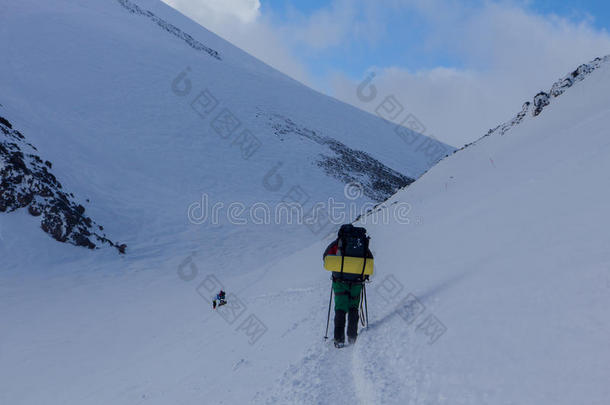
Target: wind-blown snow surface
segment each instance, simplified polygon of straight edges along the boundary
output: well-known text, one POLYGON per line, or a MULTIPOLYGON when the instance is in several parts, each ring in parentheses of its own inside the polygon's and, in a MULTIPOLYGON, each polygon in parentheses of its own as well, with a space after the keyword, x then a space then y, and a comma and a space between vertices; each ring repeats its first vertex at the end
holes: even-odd
MULTIPOLYGON (((209 69, 215 58, 157 34, 182 42, 148 18, 131 14, 114 2, 62 3, 62 8, 27 1, 2 4, 1 44, 11 57, 3 60, 1 79, 6 114, 50 160, 65 186, 93 203, 87 210, 114 236, 131 244, 132 252, 120 257, 112 249, 92 251, 58 243, 39 230, 36 219, 21 211, 1 216, 0 229, 0 404, 332 403, 461 404, 607 404, 610 393, 607 382, 610 371, 610 253, 608 249, 610 143, 608 139, 610 70, 606 64, 550 104, 537 118, 529 116, 502 136, 492 135, 441 162, 410 187, 394 197, 380 211, 392 214, 397 202, 411 203, 410 224, 368 225, 378 270, 368 289, 370 327, 354 346, 338 352, 323 338, 330 283, 319 257, 327 240, 311 246, 305 240, 299 253, 279 248, 277 228, 261 231, 252 246, 232 227, 207 228, 209 245, 199 229, 186 226, 186 206, 196 198, 196 184, 223 202, 240 195, 278 200, 261 186, 260 174, 277 162, 277 152, 293 156, 288 148, 273 148, 265 158, 244 170, 238 152, 218 138, 181 136, 200 125, 186 101, 177 107, 170 81, 187 65, 209 69), (110 63, 126 76, 107 75, 96 60, 77 53, 85 42, 98 52, 113 43, 123 56, 110 63), (212 312, 209 301, 212 291, 223 285, 232 304, 212 312), (287 256, 262 268, 234 256, 287 256), (225 176, 212 178, 200 170, 184 174, 211 160, 225 176), (137 49, 139 63, 127 51, 130 34, 149 45, 137 49), (84 36, 110 27, 125 33, 84 36), (233 194, 224 178, 240 179, 233 194), (158 48, 166 49, 162 67, 157 64, 158 48), (59 36, 64 47, 61 53, 52 49, 59 36), (60 144, 53 134, 73 134, 60 144), (447 330, 436 328, 424 320, 441 322, 447 330), (182 45, 194 54, 185 62, 182 45), (39 14, 19 13, 39 6, 39 14), (74 99, 83 100, 78 108, 69 108, 74 99), (74 14, 109 18, 70 18, 74 14), (118 92, 96 92, 112 85, 118 92), (117 107, 112 111, 101 108, 111 102, 117 107), (139 29, 126 29, 123 18, 139 29), (19 53, 12 44, 25 45, 19 53)), ((367 119, 327 120, 338 105, 329 100, 324 106, 287 104, 286 109, 302 118, 296 124, 327 129, 337 138, 344 120, 358 127, 367 119)), ((375 139, 367 149, 398 171, 399 152, 375 139)), ((285 189, 294 173, 307 189, 328 177, 311 178, 286 159, 285 189)), ((239 87, 228 79, 231 106, 249 118, 257 115, 239 102, 239 87)), ((242 55, 209 36, 206 46, 218 50, 224 62, 242 55)), ((335 195, 340 182, 322 182, 320 194, 335 195)), ((260 84, 251 94, 274 105, 260 90, 268 72, 259 72, 260 84)), ((157 3, 141 2, 158 15, 169 16, 157 3)), ((215 72, 229 78, 236 74, 230 64, 215 72)), ((193 78, 193 88, 212 88, 215 84, 193 78)))
MULTIPOLYGON (((607 382, 610 371, 610 252, 608 248, 610 148, 608 137, 610 70, 607 64, 576 85, 534 118, 530 116, 502 136, 491 136, 441 162, 406 190, 397 194, 380 210, 392 213, 395 201, 412 203, 411 224, 369 225, 377 271, 368 289, 370 328, 362 332, 356 345, 339 351, 323 340, 330 281, 320 265, 324 241, 255 271, 235 274, 202 264, 206 259, 196 255, 173 267, 161 263, 173 252, 159 251, 159 258, 119 257, 109 251, 91 252, 67 245, 57 250, 56 243, 32 227, 3 242, 0 252, 3 258, 16 249, 23 252, 23 269, 45 264, 44 275, 15 268, 3 272, 0 315, 4 327, 0 342, 0 402, 14 404, 116 404, 271 403, 372 404, 607 404, 610 392, 607 382), (235 313, 210 310, 209 292, 220 286, 227 288, 230 302, 243 304, 235 313), (425 319, 440 322, 447 330, 430 328, 425 319), (47 257, 36 256, 39 251, 53 252, 47 257)), ((35 219, 8 215, 3 232, 35 219)))

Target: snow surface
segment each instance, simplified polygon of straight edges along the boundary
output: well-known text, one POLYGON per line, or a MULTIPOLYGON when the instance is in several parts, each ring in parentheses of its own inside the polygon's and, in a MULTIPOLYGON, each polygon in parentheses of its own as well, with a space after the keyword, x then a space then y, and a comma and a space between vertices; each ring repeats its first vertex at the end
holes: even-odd
MULTIPOLYGON (((234 202, 249 207, 258 202, 274 208, 281 201, 290 201, 295 189, 307 198, 306 213, 317 202, 325 203, 330 198, 345 202, 343 182, 325 173, 317 164, 322 154, 333 156, 332 150, 294 135, 283 142, 274 132, 268 115, 284 117, 306 128, 367 153, 393 169, 415 179, 434 162, 415 145, 406 144, 385 121, 308 89, 227 43, 159 1, 137 1, 140 8, 153 14, 140 15, 130 11, 134 1, 46 2, 27 0, 20 2, 0 2, 0 47, 3 53, 0 74, 2 112, 53 165, 53 171, 66 189, 75 194, 91 218, 103 225, 109 238, 126 243, 130 256, 169 261, 173 267, 193 251, 204 255, 212 267, 222 263, 225 271, 241 272, 268 262, 279 255, 320 239, 330 228, 314 233, 304 226, 251 226, 235 226, 227 220, 228 205, 234 202), (185 214, 190 205, 201 200, 207 194, 210 206, 220 202, 226 204, 219 222, 196 225, 189 222, 185 214), (226 140, 212 129, 213 119, 226 109, 242 123, 233 137, 226 140), (246 159, 236 136, 246 130, 255 135, 262 144, 255 154, 246 159), (190 46, 182 37, 166 30, 168 23, 219 53, 220 60, 190 46), (203 118, 191 105, 204 91, 218 102, 213 112, 203 118), (175 79, 187 70, 190 89, 186 96, 182 91, 187 82, 175 79), (271 176, 272 187, 264 182, 271 176), (277 175, 271 172, 279 166, 277 175)), ((359 206, 371 200, 363 198, 356 202, 359 206)), ((14 267, 19 258, 7 264, 14 267)))
MULTIPOLYGON (((274 225, 260 232, 254 249, 241 239, 243 233, 225 224, 205 240, 201 227, 187 225, 185 207, 193 200, 196 183, 214 190, 219 199, 265 197, 259 178, 237 181, 254 167, 211 148, 218 141, 175 136, 197 126, 185 103, 177 109, 168 82, 185 63, 179 59, 169 68, 170 55, 185 58, 180 42, 168 48, 163 66, 154 64, 159 28, 143 18, 129 23, 147 31, 138 40, 151 43, 136 66, 121 35, 87 39, 82 15, 108 15, 108 19, 87 18, 86 23, 138 35, 121 19, 134 17, 112 2, 52 6, 27 1, 3 4, 1 47, 10 51, 14 85, 2 71, 3 104, 21 131, 55 160, 61 179, 79 194, 93 199, 92 214, 121 240, 131 239, 132 253, 120 257, 110 248, 93 252, 54 241, 38 229, 35 218, 22 211, 0 217, 0 324, 0 404, 233 404, 240 403, 325 404, 607 404, 610 397, 610 317, 609 182, 610 67, 605 64, 544 109, 538 117, 529 116, 503 135, 492 135, 440 162, 412 185, 391 198, 378 209, 395 219, 394 211, 408 202, 410 223, 368 224, 377 272, 368 288, 370 328, 361 332, 357 345, 337 351, 323 338, 330 287, 329 274, 322 269, 321 254, 328 240, 302 243, 299 251, 285 250, 277 239, 295 240, 298 236, 274 225), (93 48, 112 42, 126 59, 113 61, 126 75, 105 77, 105 69, 96 70, 96 60, 72 58, 74 70, 53 50, 54 41, 72 31, 80 34, 60 42, 69 55, 75 43, 87 40, 93 48), (197 163, 197 158, 211 160, 221 173, 228 173, 237 192, 229 193, 229 185, 200 172, 189 178, 181 177, 197 163), (211 311, 210 292, 223 285, 233 306, 211 311), (121 96, 92 92, 114 83, 127 86, 121 96), (243 260, 254 253, 275 258, 261 267, 243 260), (26 43, 28 52, 17 53, 9 44, 26 43), (35 69, 34 61, 47 67, 57 63, 63 69, 35 69), (30 37, 17 34, 31 27, 40 28, 30 37), (179 160, 180 152, 190 148, 197 151, 179 160), (156 110, 162 92, 167 109, 156 110), (80 107, 70 112, 73 99, 83 100, 80 107), (116 111, 100 108, 114 102, 116 111), (61 143, 53 136, 59 133, 66 137, 61 143), (173 143, 160 144, 165 135, 173 143)), ((296 106, 293 112, 311 116, 312 126, 326 128, 323 112, 335 104, 331 100, 324 107, 296 106)), ((242 54, 209 37, 206 43, 227 61, 242 54)), ((273 148, 259 169, 263 172, 287 149, 273 148)), ((400 153, 388 147, 385 163, 399 171, 400 153)), ((341 183, 323 183, 320 193, 336 195, 341 183)), ((193 55, 189 65, 210 67, 204 55, 193 55)), ((141 2, 160 16, 165 10, 153 2, 141 2)), ((381 157, 387 149, 378 141, 370 149, 381 157)), ((324 178, 298 177, 311 187, 324 178)), ((298 173, 300 161, 286 173, 298 173)), ((237 73, 225 65, 227 78, 237 73)))
MULTIPOLYGON (((414 144, 405 143, 388 122, 318 93, 285 76, 233 46, 157 0, 75 2, 66 0, 13 2, 2 0, 0 4, 0 47, 2 54, 0 77, 2 113, 39 149, 41 156, 53 163, 53 172, 68 190, 74 193, 94 220, 104 226, 109 238, 126 243, 131 254, 149 256, 170 248, 180 257, 206 246, 216 246, 206 254, 235 259, 224 263, 231 268, 265 263, 277 247, 262 243, 245 245, 230 235, 237 233, 245 240, 272 241, 284 250, 295 250, 298 240, 310 243, 321 238, 304 227, 284 227, 296 238, 279 238, 274 227, 233 227, 225 222, 212 226, 191 226, 185 215, 188 206, 208 194, 211 204, 237 202, 249 207, 258 202, 273 206, 286 198, 295 186, 308 196, 309 206, 333 198, 344 202, 343 182, 327 174, 317 164, 322 154, 335 155, 329 148, 295 135, 282 141, 275 133, 268 116, 282 117, 357 150, 364 151, 392 169, 415 179, 435 162, 414 144), (215 117, 227 110, 241 123, 233 135, 225 138, 211 127, 215 117), (238 139, 245 129, 263 144, 252 156, 246 155, 238 139), (277 187, 265 187, 265 177, 279 164, 282 183, 277 187), (220 59, 192 47, 184 38, 187 34, 218 54, 220 59), (215 109, 205 116, 200 103, 213 96, 215 109), (133 13, 135 3, 144 14, 133 13), (186 71, 186 80, 176 80, 186 71)), ((415 134, 417 141, 429 139, 415 134)), ((363 197, 359 205, 371 200, 363 197)))

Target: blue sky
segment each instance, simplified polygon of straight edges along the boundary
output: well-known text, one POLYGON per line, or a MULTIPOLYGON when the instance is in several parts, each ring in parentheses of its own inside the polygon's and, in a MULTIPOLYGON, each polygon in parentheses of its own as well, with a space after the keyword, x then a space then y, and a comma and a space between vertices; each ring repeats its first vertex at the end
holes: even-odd
POLYGON ((530 2, 530 6, 532 9, 542 13, 554 13, 568 17, 581 18, 584 16, 595 16, 594 24, 599 28, 607 28, 610 21, 610 5, 606 2, 602 0, 584 0, 580 1, 572 0, 564 0, 560 1, 554 0, 539 0, 530 2))
MULTIPOLYGON (((414 69, 430 66, 460 63, 441 53, 433 55, 422 49, 422 44, 416 39, 427 36, 428 25, 417 15, 406 12, 393 15, 389 13, 384 16, 385 27, 378 38, 359 38, 335 48, 309 51, 304 57, 314 75, 321 77, 326 73, 339 70, 353 77, 359 77, 370 65, 402 66, 414 69)), ((318 0, 310 2, 290 2, 290 7, 294 7, 304 13, 314 12, 319 7, 329 4, 331 2, 318 0), (308 4, 301 9, 298 4, 308 4)), ((279 19, 286 16, 286 2, 277 0, 269 3, 285 3, 273 10, 280 13, 279 19)), ((265 2, 263 2, 263 12, 265 11, 265 2)))
MULTIPOLYGON (((360 77, 371 65, 390 66, 399 66, 412 70, 431 68, 438 66, 455 67, 464 67, 464 62, 460 57, 444 49, 430 49, 418 39, 428 37, 434 28, 420 14, 411 12, 407 6, 397 13, 388 12, 384 17, 386 25, 382 36, 372 41, 355 41, 330 49, 313 51, 304 49, 305 54, 302 58, 308 66, 311 73, 320 79, 329 73, 338 70, 355 78, 360 77)), ((602 1, 550 0, 536 0, 524 2, 513 2, 535 13, 543 15, 557 15, 577 22, 585 20, 598 29, 608 29, 610 25, 610 3, 602 1)), ((288 0, 260 0, 262 14, 272 16, 272 21, 281 24, 291 20, 295 13, 309 15, 329 7, 333 2, 329 0, 292 1, 288 0)), ((459 2, 475 10, 485 2, 468 0, 459 2)))
MULTIPOLYGON (((384 17, 385 25, 383 34, 378 38, 354 41, 344 46, 329 50, 308 53, 307 59, 311 64, 312 72, 319 74, 324 71, 340 70, 346 73, 357 76, 362 74, 370 65, 395 65, 418 69, 422 67, 458 63, 460 62, 440 53, 433 55, 423 51, 418 39, 426 36, 429 28, 419 15, 405 11, 394 14, 388 12, 384 17)), ((261 0, 261 12, 272 14, 276 22, 288 19, 295 9, 304 14, 311 14, 321 9, 329 6, 333 2, 326 0, 298 1, 277 0, 261 0)))
POLYGON ((425 124, 427 133, 453 145, 459 146, 479 137, 489 129, 511 118, 525 101, 541 90, 548 90, 554 81, 593 58, 610 54, 610 5, 602 1, 496 0, 319 0, 298 1, 277 0, 163 0, 212 31, 268 64, 314 89, 369 112, 374 112, 376 105, 361 103, 354 90, 368 73, 376 72, 375 85, 381 95, 393 95, 425 124))

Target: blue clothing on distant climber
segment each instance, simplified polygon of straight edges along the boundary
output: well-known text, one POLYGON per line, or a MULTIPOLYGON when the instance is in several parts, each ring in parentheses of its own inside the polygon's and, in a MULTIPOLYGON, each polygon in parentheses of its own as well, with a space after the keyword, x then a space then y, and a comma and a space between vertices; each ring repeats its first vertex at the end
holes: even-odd
POLYGON ((218 306, 221 306, 226 304, 227 303, 225 298, 226 294, 225 293, 223 290, 219 290, 221 291, 218 293, 213 301, 213 309, 215 309, 217 305, 217 300, 218 302, 218 306))

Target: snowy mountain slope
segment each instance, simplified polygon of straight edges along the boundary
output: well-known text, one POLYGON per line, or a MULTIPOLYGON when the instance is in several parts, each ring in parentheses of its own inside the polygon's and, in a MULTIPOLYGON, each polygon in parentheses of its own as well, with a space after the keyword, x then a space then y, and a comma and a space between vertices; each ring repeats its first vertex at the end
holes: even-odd
MULTIPOLYGON (((156 256, 160 250, 172 250, 179 258, 212 246, 205 254, 213 264, 225 259, 224 267, 238 271, 275 258, 280 247, 287 251, 319 239, 330 227, 312 232, 306 226, 268 226, 236 225, 227 218, 227 206, 233 202, 247 208, 259 203, 272 207, 297 195, 305 212, 312 210, 315 202, 348 201, 343 192, 346 181, 359 180, 367 192, 356 202, 359 206, 384 199, 428 169, 441 155, 431 157, 402 141, 385 121, 308 89, 227 43, 157 0, 131 0, 75 2, 64 0, 45 1, 0 1, 0 47, 3 57, 0 66, 1 103, 5 114, 53 164, 55 176, 112 238, 128 244, 128 254, 156 256), (271 116, 279 116, 318 134, 326 142, 316 143, 300 139, 280 140, 267 120, 271 116), (207 198, 210 204, 225 203, 220 220, 194 225, 187 218, 188 208, 207 198), (341 161, 341 169, 329 172, 324 162, 341 161), (362 158, 369 163, 356 177, 343 175, 361 169, 362 158), (251 240, 265 241, 264 245, 250 244, 251 240)), ((11 266, 23 259, 23 252, 15 252, 11 266)), ((439 148, 449 152, 454 149, 439 143, 439 148)))
POLYGON ((118 404, 268 403, 403 404, 606 404, 608 396, 610 318, 610 257, 606 233, 610 227, 608 183, 610 144, 606 135, 609 118, 610 66, 603 64, 585 80, 573 86, 535 118, 529 115, 506 136, 492 135, 440 162, 412 185, 381 205, 379 212, 389 214, 390 223, 372 224, 371 216, 363 219, 371 234, 377 274, 367 289, 370 325, 354 346, 337 352, 323 339, 330 282, 320 263, 325 240, 268 265, 248 271, 226 271, 223 260, 213 263, 206 251, 184 257, 171 250, 160 250, 154 255, 118 255, 108 250, 96 252, 58 244, 34 228, 22 224, 36 220, 21 212, 4 217, 3 230, 24 229, 0 244, 0 257, 15 257, 13 251, 23 252, 20 264, 3 272, 0 287, 0 322, 8 326, 0 337, 0 402, 15 404, 111 403, 118 404), (228 293, 231 311, 211 311, 209 297, 222 286, 228 293), (404 204, 412 206, 405 222, 404 204), (44 274, 22 270, 44 268, 44 274))
MULTIPOLYGON (((371 327, 362 334, 356 346, 340 353, 314 340, 320 333, 308 333, 313 342, 303 358, 290 366, 271 393, 263 390, 258 394, 269 403, 332 403, 563 404, 606 404, 610 391, 606 382, 610 369, 608 305, 610 301, 610 257, 606 235, 610 220, 604 211, 610 200, 608 191, 610 143, 606 137, 610 110, 610 66, 605 62, 582 83, 578 83, 537 117, 529 115, 505 136, 494 134, 441 162, 406 190, 397 194, 384 204, 391 213, 399 202, 411 203, 416 221, 409 225, 369 225, 379 271, 369 290, 371 327)), ((320 294, 318 307, 319 315, 311 327, 323 325, 325 302, 320 294)), ((305 266, 316 266, 315 248, 300 257, 305 266)))

